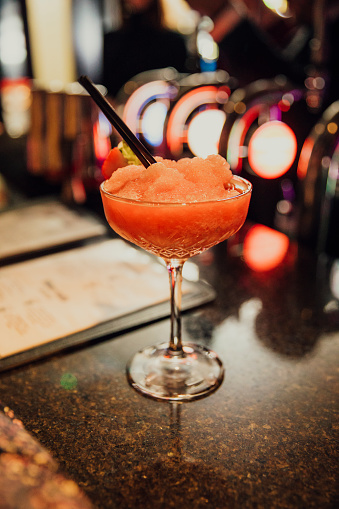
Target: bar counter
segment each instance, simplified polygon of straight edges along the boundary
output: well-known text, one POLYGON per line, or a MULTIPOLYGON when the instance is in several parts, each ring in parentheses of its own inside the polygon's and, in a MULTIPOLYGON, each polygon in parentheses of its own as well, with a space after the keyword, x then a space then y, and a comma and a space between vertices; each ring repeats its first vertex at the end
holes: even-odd
POLYGON ((242 236, 234 238, 194 258, 200 272, 200 278, 210 283, 217 293, 215 301, 183 313, 183 340, 196 341, 213 349, 225 365, 225 377, 219 389, 207 397, 188 403, 169 403, 152 400, 137 393, 126 381, 125 367, 129 357, 141 347, 168 340, 170 319, 164 319, 13 369, 0 374, 0 399, 12 410, 28 432, 52 455, 63 475, 77 484, 95 509, 160 508, 306 508, 327 509, 339 507, 338 472, 338 443, 339 273, 338 261, 320 257, 291 241, 285 258, 277 267, 268 271, 255 271, 248 266, 243 256, 242 236))

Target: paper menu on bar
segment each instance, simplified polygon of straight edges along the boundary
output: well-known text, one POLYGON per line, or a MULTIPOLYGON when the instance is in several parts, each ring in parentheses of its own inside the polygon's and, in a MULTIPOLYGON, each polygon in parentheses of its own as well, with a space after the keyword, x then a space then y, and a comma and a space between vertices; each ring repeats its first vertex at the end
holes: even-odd
POLYGON ((103 235, 107 232, 105 226, 98 220, 90 215, 68 207, 60 201, 51 199, 22 206, 11 210, 5 211, 0 214, 0 260, 15 256, 63 245, 103 235))
POLYGON ((12 355, 63 337, 94 327, 99 324, 158 303, 167 300, 169 296, 168 277, 166 268, 146 254, 135 249, 120 239, 108 240, 4 267, 0 269, 0 358, 12 355))

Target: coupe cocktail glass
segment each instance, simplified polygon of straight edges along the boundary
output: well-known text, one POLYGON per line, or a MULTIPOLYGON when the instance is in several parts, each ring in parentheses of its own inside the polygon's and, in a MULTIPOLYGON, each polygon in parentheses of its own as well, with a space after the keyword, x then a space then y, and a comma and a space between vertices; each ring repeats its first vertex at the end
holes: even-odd
POLYGON ((183 344, 181 334, 181 288, 183 264, 187 260, 235 234, 241 227, 246 219, 252 188, 251 183, 238 176, 233 176, 230 184, 240 193, 235 196, 217 200, 181 203, 148 202, 118 197, 106 191, 104 181, 100 188, 106 219, 114 231, 127 240, 164 260, 169 274, 170 288, 171 322, 169 342, 147 347, 135 354, 129 362, 127 368, 128 380, 133 387, 145 395, 158 399, 177 401, 186 401, 199 398, 218 388, 223 380, 224 370, 221 362, 214 352, 199 344, 187 343, 183 344))

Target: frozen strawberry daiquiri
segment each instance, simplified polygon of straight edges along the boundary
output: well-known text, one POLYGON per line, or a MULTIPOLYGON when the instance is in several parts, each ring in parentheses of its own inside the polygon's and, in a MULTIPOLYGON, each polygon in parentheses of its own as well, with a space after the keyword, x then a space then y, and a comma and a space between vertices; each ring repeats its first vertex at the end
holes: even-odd
MULTIPOLYGON (((171 331, 169 343, 149 347, 137 353, 130 361, 127 370, 129 382, 142 393, 158 399, 184 401, 202 397, 218 387, 223 380, 223 366, 215 353, 202 346, 189 343, 182 344, 180 311, 182 268, 187 259, 228 238, 240 229, 246 219, 251 193, 251 183, 239 177, 233 176, 225 159, 218 155, 212 155, 205 158, 184 158, 177 162, 158 158, 157 163, 145 168, 137 163, 114 169, 117 149, 113 149, 104 164, 104 175, 109 177, 111 164, 113 171, 112 176, 102 183, 100 188, 106 218, 112 229, 125 239, 164 259, 169 273, 171 296, 171 331)), ((121 158, 117 164, 127 164, 121 158)))

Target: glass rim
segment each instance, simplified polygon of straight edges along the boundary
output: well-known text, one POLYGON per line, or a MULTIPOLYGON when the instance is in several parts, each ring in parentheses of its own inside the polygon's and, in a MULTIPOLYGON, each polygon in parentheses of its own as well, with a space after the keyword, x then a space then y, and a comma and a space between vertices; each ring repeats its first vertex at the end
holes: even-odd
POLYGON ((237 175, 233 175, 230 182, 234 179, 237 179, 246 184, 246 189, 242 192, 235 196, 231 196, 223 198, 198 201, 176 202, 154 201, 146 201, 135 199, 118 196, 111 193, 104 188, 104 185, 107 180, 105 180, 100 184, 100 188, 101 192, 109 198, 122 202, 141 205, 148 206, 177 206, 177 207, 198 205, 212 203, 225 202, 238 199, 252 192, 252 183, 246 179, 237 175))

